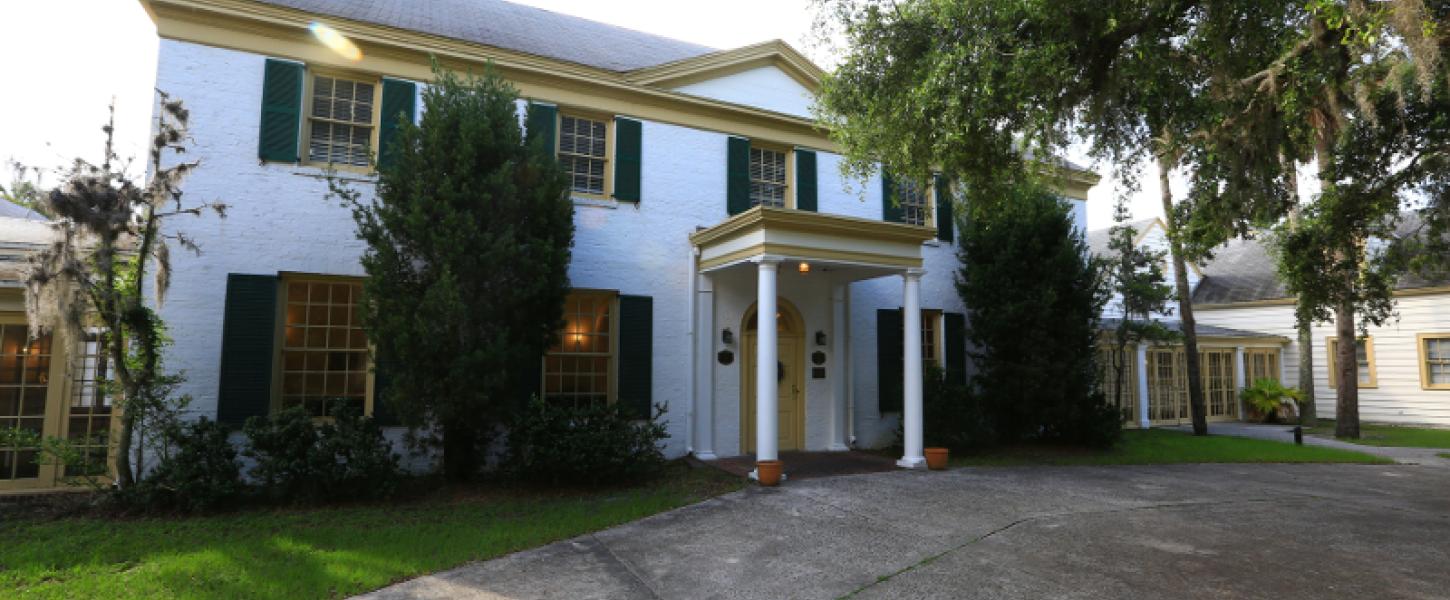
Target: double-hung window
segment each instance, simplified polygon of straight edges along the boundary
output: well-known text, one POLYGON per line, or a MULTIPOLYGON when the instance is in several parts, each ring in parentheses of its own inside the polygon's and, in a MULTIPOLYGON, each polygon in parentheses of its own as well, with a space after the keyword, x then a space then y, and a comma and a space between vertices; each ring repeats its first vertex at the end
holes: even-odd
POLYGON ((787 206, 788 175, 787 170, 787 157, 786 152, 767 148, 763 148, 752 145, 750 149, 749 171, 750 183, 750 203, 752 207, 761 205, 782 208, 787 206))
POLYGON ((903 180, 898 186, 898 200, 902 214, 903 222, 912 225, 926 226, 930 224, 929 187, 911 180, 903 180))
MULTIPOLYGON (((1357 338, 1356 347, 1357 370, 1358 388, 1372 388, 1377 387, 1377 381, 1373 341, 1372 337, 1357 338)), ((1336 362, 1338 358, 1338 338, 1329 338, 1326 346, 1328 350, 1327 364, 1330 387, 1337 387, 1338 368, 1336 362)))
POLYGON ((564 327, 556 344, 545 353, 543 375, 543 396, 546 401, 576 405, 612 402, 614 397, 614 374, 616 350, 615 304, 616 296, 613 292, 575 291, 568 296, 564 308, 564 327))
POLYGON ((360 281, 339 279, 289 279, 284 286, 285 316, 281 361, 281 404, 283 408, 302 406, 314 417, 330 417, 346 407, 359 415, 370 411, 369 347, 358 313, 361 291, 360 281))
POLYGON ((573 192, 598 195, 606 194, 608 180, 608 123, 604 121, 566 114, 562 114, 560 120, 558 158, 571 183, 573 192))
POLYGON ((376 82, 314 73, 311 77, 307 116, 308 132, 307 161, 364 168, 369 167, 374 141, 376 114, 376 82))
POLYGON ((1436 333, 1417 335, 1418 340, 1422 387, 1428 390, 1450 390, 1450 333, 1436 333))
POLYGON ((923 309, 921 315, 921 326, 922 358, 923 364, 934 364, 940 366, 943 360, 941 349, 941 325, 942 311, 932 309, 923 309))

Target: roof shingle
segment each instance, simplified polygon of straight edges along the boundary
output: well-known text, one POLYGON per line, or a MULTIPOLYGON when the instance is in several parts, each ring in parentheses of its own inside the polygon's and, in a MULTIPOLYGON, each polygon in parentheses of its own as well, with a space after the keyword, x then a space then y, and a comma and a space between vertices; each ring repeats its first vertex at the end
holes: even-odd
POLYGON ((258 0, 264 3, 329 16, 416 31, 579 64, 602 69, 621 72, 659 65, 715 52, 713 48, 500 0, 258 0))

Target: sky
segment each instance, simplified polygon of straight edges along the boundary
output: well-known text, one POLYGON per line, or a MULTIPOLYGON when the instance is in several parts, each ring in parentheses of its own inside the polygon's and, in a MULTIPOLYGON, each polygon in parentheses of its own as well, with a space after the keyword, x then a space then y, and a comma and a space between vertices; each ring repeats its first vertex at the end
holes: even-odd
MULTIPOLYGON (((0 22, 11 25, 0 39, 0 71, 8 92, 0 95, 0 161, 18 160, 27 165, 52 171, 78 156, 99 161, 103 142, 101 131, 112 98, 116 102, 118 151, 124 158, 143 156, 152 110, 157 42, 154 26, 137 0, 46 0, 42 2, 0 1, 0 22)), ((781 38, 823 66, 832 64, 831 50, 814 44, 810 31, 816 10, 812 0, 732 0, 728 2, 666 0, 521 0, 524 4, 723 49, 781 38)), ((1103 181, 1089 194, 1088 229, 1110 227, 1116 195, 1108 168, 1099 166, 1103 181)), ((1156 172, 1150 167, 1143 173, 1143 189, 1130 200, 1135 219, 1161 215, 1156 172)), ((0 182, 9 185, 9 166, 0 171, 0 182)), ((44 182, 56 181, 56 175, 46 172, 44 182)), ((134 170, 139 174, 143 168, 138 158, 134 170)), ((1088 162, 1081 156, 1069 156, 1081 163, 1088 162)))

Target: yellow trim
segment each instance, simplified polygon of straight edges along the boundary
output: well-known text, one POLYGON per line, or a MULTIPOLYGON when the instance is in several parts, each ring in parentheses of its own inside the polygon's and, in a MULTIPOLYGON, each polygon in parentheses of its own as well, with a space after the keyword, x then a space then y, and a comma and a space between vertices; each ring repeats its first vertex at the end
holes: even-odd
MULTIPOLYGON (((1231 303, 1222 303, 1195 305, 1194 310, 1222 310, 1257 307, 1289 305, 1295 304, 1295 297, 1281 297, 1268 299, 1231 303)), ((1444 294, 1450 294, 1450 286, 1425 286, 1427 287, 1401 289, 1393 290, 1392 296, 1396 298, 1444 294)))
POLYGON ((375 24, 335 18, 248 0, 141 0, 154 15, 160 37, 301 61, 309 65, 332 66, 416 81, 431 81, 431 57, 436 56, 442 66, 451 70, 481 72, 489 62, 527 98, 563 106, 587 106, 595 110, 792 145, 810 146, 840 152, 825 130, 812 119, 641 85, 630 80, 630 75, 449 38, 375 24), (324 21, 361 47, 365 57, 353 63, 316 44, 306 26, 313 21, 324 21))
POLYGON ((299 157, 302 165, 357 173, 370 174, 374 173, 373 157, 378 151, 382 94, 382 82, 380 77, 343 69, 316 66, 308 64, 304 66, 302 121, 299 143, 299 157), (310 156, 310 141, 314 118, 333 123, 348 125, 360 125, 339 120, 318 118, 312 116, 314 78, 319 76, 356 83, 370 84, 373 88, 373 99, 370 122, 369 165, 363 166, 323 162, 312 160, 310 156))
POLYGON ((775 66, 812 92, 818 92, 825 72, 787 43, 778 39, 636 70, 629 73, 628 79, 636 84, 660 87, 676 87, 726 76, 762 66, 775 66))
POLYGON ((759 244, 707 260, 700 261, 699 269, 703 271, 713 269, 759 255, 780 255, 803 259, 877 265, 885 267, 918 268, 923 264, 921 259, 906 259, 899 257, 872 253, 860 252, 827 250, 791 245, 766 243, 759 244))
MULTIPOLYGON (((1363 336, 1356 339, 1364 343, 1366 356, 1369 381, 1358 385, 1358 389, 1373 389, 1378 387, 1377 378, 1377 367, 1374 349, 1373 336, 1363 336)), ((1330 389, 1337 389, 1336 351, 1338 339, 1334 336, 1326 337, 1326 347, 1328 374, 1328 381, 1330 389)), ((1356 380, 1358 371, 1356 362, 1356 380)))
MULTIPOLYGON (((794 400, 797 424, 790 433, 795 446, 791 448, 780 447, 779 450, 804 450, 806 414, 805 394, 806 390, 804 372, 807 367, 804 355, 806 349, 804 320, 793 304, 783 297, 777 297, 777 308, 792 324, 793 333, 777 335, 777 360, 784 360, 778 351, 782 341, 790 340, 796 347, 790 358, 794 360, 795 384, 794 400)), ((753 302, 743 315, 740 324, 742 346, 740 403, 740 449, 742 453, 754 452, 755 425, 754 406, 750 401, 755 395, 754 384, 755 362, 753 358, 758 356, 754 342, 757 334, 749 331, 746 327, 752 315, 756 314, 757 305, 753 302)), ((778 434, 780 425, 777 421, 778 434)))
POLYGON ((1416 335, 1417 353, 1419 366, 1421 386, 1422 390, 1450 390, 1450 383, 1433 384, 1430 379, 1427 349, 1427 340, 1450 340, 1450 332, 1436 332, 1434 333, 1420 333, 1416 335))
POLYGON ((758 228, 771 228, 827 235, 856 236, 880 240, 913 243, 920 243, 934 238, 934 232, 931 228, 834 214, 756 206, 712 227, 692 234, 689 239, 693 245, 703 246, 728 239, 758 228))

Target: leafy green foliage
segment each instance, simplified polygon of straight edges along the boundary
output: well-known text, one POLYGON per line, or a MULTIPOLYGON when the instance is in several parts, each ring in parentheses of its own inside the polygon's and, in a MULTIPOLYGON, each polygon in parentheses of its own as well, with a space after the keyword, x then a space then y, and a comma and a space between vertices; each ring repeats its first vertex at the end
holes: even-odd
POLYGON ((120 424, 113 449, 117 485, 126 489, 146 474, 146 439, 162 438, 188 400, 171 396, 181 376, 165 373, 161 357, 168 341, 163 323, 152 307, 164 302, 170 279, 170 243, 198 253, 196 241, 168 224, 177 217, 213 213, 224 218, 227 205, 217 202, 188 204, 183 201, 181 182, 198 166, 198 162, 177 162, 186 149, 189 112, 180 101, 158 92, 158 114, 148 156, 149 181, 131 181, 113 148, 114 116, 104 129, 107 141, 100 165, 78 158, 58 186, 45 197, 40 213, 52 216, 56 239, 32 258, 25 286, 27 315, 32 337, 55 331, 55 343, 66 347, 91 334, 98 338, 114 377, 101 385, 115 398, 120 424), (154 276, 153 294, 148 294, 144 284, 154 276))
POLYGON ((399 478, 398 459, 374 420, 343 410, 330 421, 317 423, 303 407, 293 407, 275 413, 267 418, 251 417, 243 426, 249 442, 242 453, 256 462, 249 474, 259 482, 262 493, 274 499, 288 502, 311 503, 386 496, 392 493, 399 478))
POLYGON ((657 475, 665 463, 660 444, 669 435, 660 419, 666 411, 662 405, 655 405, 653 418, 643 422, 634 419, 626 409, 617 404, 587 403, 573 404, 555 403, 535 398, 510 430, 508 469, 518 479, 554 484, 593 484, 636 481, 657 475))
POLYGON ((923 431, 925 445, 931 447, 943 447, 958 451, 991 445, 997 440, 992 423, 992 418, 976 393, 967 385, 951 383, 940 368, 929 364, 923 378, 923 431))
POLYGON ((119 490, 117 498, 120 505, 133 510, 154 511, 177 510, 185 512, 203 512, 234 505, 246 490, 240 479, 240 466, 235 448, 229 440, 229 428, 203 417, 195 421, 175 424, 165 432, 165 452, 154 470, 132 487, 119 490))
POLYGON ((1262 416, 1266 422, 1276 422, 1280 417, 1282 412, 1293 411, 1301 403, 1303 396, 1302 392, 1296 388, 1286 387, 1276 380, 1265 378, 1257 379, 1252 385, 1241 390, 1239 395, 1241 399, 1262 416))
POLYGON ((490 70, 464 79, 435 66, 435 80, 424 92, 421 124, 399 120, 391 161, 379 167, 376 198, 373 202, 334 180, 331 191, 352 208, 359 238, 366 242, 363 321, 382 364, 391 365, 382 402, 409 427, 441 433, 441 439, 425 438, 442 447, 443 470, 453 479, 474 475, 492 434, 518 410, 536 385, 539 360, 560 329, 574 229, 567 180, 555 159, 539 144, 527 144, 516 111, 517 90, 490 70))
POLYGON ((1108 295, 1101 268, 1089 254, 1081 233, 1076 230, 1065 203, 1041 188, 1026 183, 1013 189, 1014 194, 1001 199, 994 211, 983 211, 962 223, 958 291, 966 305, 974 308, 968 337, 977 351, 971 355, 977 367, 973 382, 993 419, 996 433, 1003 442, 1034 438, 1104 443, 1100 419, 1110 419, 1117 428, 1119 415, 1095 390, 1097 381, 1096 353, 1099 317, 1108 295))

